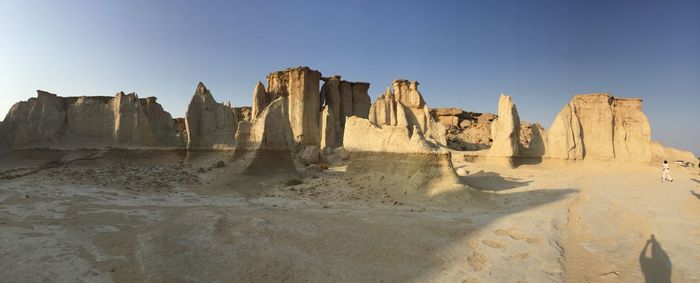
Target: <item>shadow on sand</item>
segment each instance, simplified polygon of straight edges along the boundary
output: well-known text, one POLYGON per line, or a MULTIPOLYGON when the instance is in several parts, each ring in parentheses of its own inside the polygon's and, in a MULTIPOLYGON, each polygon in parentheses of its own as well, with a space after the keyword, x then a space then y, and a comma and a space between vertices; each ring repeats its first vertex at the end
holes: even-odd
POLYGON ((469 175, 460 177, 462 182, 473 188, 480 190, 497 191, 507 190, 515 188, 526 186, 533 181, 523 181, 519 179, 511 178, 506 178, 495 172, 485 172, 484 170, 469 175))
POLYGON ((645 278, 645 282, 652 283, 650 282, 658 283, 671 282, 672 265, 668 256, 659 243, 652 234, 642 250, 639 257, 640 268, 645 278), (647 256, 649 252, 651 256, 647 256), (650 252, 648 251, 651 245, 650 252))
POLYGON ((700 180, 693 178, 689 179, 697 183, 700 183, 700 180))
POLYGON ((689 192, 697 198, 700 199, 700 194, 695 192, 696 191, 692 190, 689 192))

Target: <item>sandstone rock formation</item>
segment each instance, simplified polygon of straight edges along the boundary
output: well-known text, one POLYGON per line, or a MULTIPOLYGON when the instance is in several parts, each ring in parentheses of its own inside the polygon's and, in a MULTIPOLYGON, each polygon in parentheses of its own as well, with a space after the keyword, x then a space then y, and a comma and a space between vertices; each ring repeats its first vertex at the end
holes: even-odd
POLYGON ((413 128, 420 130, 426 137, 441 145, 446 145, 445 127, 440 124, 430 115, 430 111, 417 88, 418 82, 414 81, 409 83, 407 80, 395 80, 393 83, 395 93, 388 88, 383 95, 379 97, 375 103, 371 106, 369 114, 369 120, 374 124, 381 126, 385 125, 390 126, 406 126, 412 134, 413 128))
POLYGON ((358 117, 367 119, 371 105, 371 99, 368 92, 370 85, 369 83, 361 82, 352 82, 352 115, 358 117))
POLYGON ((252 112, 252 118, 258 117, 263 110, 269 103, 267 94, 264 86, 259 80, 256 85, 253 93, 252 112))
POLYGON ((664 146, 664 145, 658 142, 652 141, 650 145, 650 150, 652 155, 651 160, 654 164, 661 164, 665 160, 671 163, 678 161, 699 165, 700 161, 694 153, 673 148, 664 146))
POLYGON ((572 159, 622 160, 647 162, 651 159, 650 144, 650 128, 647 117, 642 111, 642 99, 633 99, 615 98, 606 93, 576 95, 571 102, 562 108, 547 133, 546 156, 555 158, 572 159))
POLYGON ((320 131, 321 139, 319 144, 320 148, 324 150, 328 148, 333 148, 336 144, 336 134, 337 136, 336 126, 335 122, 336 122, 334 115, 329 106, 325 106, 322 111, 320 115, 320 131))
POLYGON ((181 141, 177 138, 172 117, 156 101, 154 97, 139 99, 136 94, 125 94, 121 92, 112 97, 62 97, 43 91, 37 91, 37 97, 13 105, 4 120, 1 132, 7 146, 14 149, 39 147, 62 148, 73 148, 84 147, 88 148, 117 147, 149 147, 164 146, 168 147, 181 146, 181 141))
POLYGON ((545 153, 546 141, 547 139, 546 134, 546 130, 538 123, 533 124, 525 122, 521 122, 520 127, 520 145, 519 155, 523 157, 542 157, 545 153))
POLYGON ((431 110, 430 113, 437 121, 447 128, 447 146, 452 149, 459 150, 473 151, 477 150, 488 149, 492 145, 491 130, 491 124, 498 117, 490 113, 466 112, 458 108, 437 108, 431 110))
POLYGON ((244 106, 240 107, 233 107, 234 115, 234 120, 237 121, 252 121, 253 114, 252 113, 252 107, 247 106, 244 106))
POLYGON ((296 174, 296 170, 292 158, 292 151, 294 147, 293 133, 291 125, 288 118, 288 98, 285 96, 281 96, 265 107, 258 117, 253 119, 252 122, 241 121, 238 125, 239 130, 236 134, 236 139, 237 143, 235 148, 234 159, 236 163, 234 170, 238 170, 242 173, 253 175, 260 175, 280 173, 296 174))
POLYGON ((267 90, 268 100, 271 101, 279 97, 288 97, 288 116, 294 135, 294 140, 298 143, 306 145, 318 144, 320 140, 319 129, 319 120, 320 102, 319 89, 321 73, 306 67, 297 67, 271 73, 267 76, 268 85, 267 90))
POLYGON ((192 98, 187 111, 185 121, 188 138, 187 149, 220 149, 233 148, 235 143, 236 123, 234 112, 231 106, 216 102, 211 93, 201 81, 197 87, 195 93, 192 98))
POLYGON ((342 144, 343 136, 343 130, 347 117, 355 116, 367 118, 371 102, 369 95, 368 96, 369 83, 359 82, 352 82, 341 80, 341 76, 336 75, 322 78, 324 82, 320 93, 322 106, 328 107, 328 111, 333 114, 333 126, 335 129, 335 140, 338 144, 342 144))
POLYGON ((492 125, 491 133, 493 142, 491 147, 489 150, 489 156, 500 157, 515 157, 519 156, 520 126, 520 121, 516 106, 514 105, 510 96, 500 95, 498 107, 498 118, 492 125))
POLYGON ((352 154, 346 171, 350 174, 384 173, 397 176, 421 188, 428 188, 428 194, 438 194, 442 189, 460 183, 452 165, 450 152, 427 140, 416 124, 409 129, 404 116, 397 125, 376 125, 368 120, 357 117, 351 117, 346 120, 344 149, 352 154))

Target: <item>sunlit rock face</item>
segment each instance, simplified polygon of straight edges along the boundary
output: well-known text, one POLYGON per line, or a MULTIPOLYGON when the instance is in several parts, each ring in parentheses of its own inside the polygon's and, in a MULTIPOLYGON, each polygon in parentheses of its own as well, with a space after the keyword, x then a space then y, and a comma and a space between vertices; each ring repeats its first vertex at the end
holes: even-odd
POLYGON ((623 160, 647 162, 651 160, 650 141, 650 128, 648 120, 642 109, 642 99, 615 98, 606 93, 578 95, 559 112, 547 133, 546 156, 555 158, 570 159, 623 160))
POLYGON ((493 143, 489 151, 489 156, 504 157, 512 157, 519 156, 520 128, 520 121, 516 106, 514 105, 510 96, 500 95, 498 107, 498 117, 492 125, 491 131, 493 143))

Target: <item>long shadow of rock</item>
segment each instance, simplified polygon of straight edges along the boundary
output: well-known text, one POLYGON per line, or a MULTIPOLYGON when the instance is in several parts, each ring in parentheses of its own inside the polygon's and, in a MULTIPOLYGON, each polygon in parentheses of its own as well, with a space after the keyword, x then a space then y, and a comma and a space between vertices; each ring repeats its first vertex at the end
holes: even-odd
MULTIPOLYGON (((474 211, 455 210, 453 206, 446 211, 441 207, 414 210, 407 207, 384 206, 370 209, 360 206, 327 209, 318 207, 267 209, 234 208, 209 208, 205 210, 191 210, 186 218, 198 224, 193 225, 177 218, 171 226, 179 226, 177 234, 167 230, 153 231, 144 236, 146 246, 156 246, 161 239, 160 235, 169 235, 173 243, 185 243, 183 252, 176 255, 151 248, 144 249, 145 268, 156 278, 168 275, 174 278, 209 279, 221 280, 243 278, 247 281, 319 281, 368 282, 372 281, 397 282, 430 281, 445 267, 455 263, 455 259, 469 246, 466 242, 473 233, 508 215, 560 200, 573 193, 574 189, 547 189, 512 193, 504 196, 491 193, 477 192, 481 197, 505 199, 486 211, 481 205, 474 211), (204 272, 206 266, 226 266, 226 270, 209 270, 214 272, 204 272), (192 258, 196 258, 196 265, 189 264, 192 258)), ((463 208, 478 202, 473 200, 464 203, 463 208)), ((462 194, 466 191, 446 194, 462 194)))
POLYGON ((495 172, 478 171, 480 172, 461 177, 462 182, 468 185, 473 188, 480 190, 497 191, 507 190, 515 188, 526 186, 533 181, 523 181, 518 179, 512 178, 506 178, 495 172))
POLYGON ((697 183, 700 183, 700 180, 693 178, 691 178, 691 180, 697 183))
POLYGON ((658 283, 671 282, 672 266, 671 262, 666 252, 662 249, 660 244, 656 239, 654 235, 652 234, 642 250, 639 257, 640 268, 645 278, 645 282, 652 283, 658 283))
POLYGON ((695 191, 692 190, 689 192, 697 198, 700 199, 700 194, 695 192, 695 191))

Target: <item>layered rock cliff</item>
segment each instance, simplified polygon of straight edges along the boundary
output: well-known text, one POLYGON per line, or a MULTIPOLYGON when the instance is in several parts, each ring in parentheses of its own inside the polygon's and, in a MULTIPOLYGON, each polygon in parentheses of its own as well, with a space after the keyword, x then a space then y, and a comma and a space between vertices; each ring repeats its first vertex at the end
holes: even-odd
POLYGON ((176 132, 173 119, 156 101, 155 96, 141 99, 135 94, 118 93, 113 97, 62 97, 43 91, 37 91, 37 97, 15 104, 10 110, 5 118, 1 131, 5 145, 13 149, 44 147, 63 148, 71 148, 131 147, 173 147, 182 146, 182 140, 176 132))
POLYGON ((642 111, 642 99, 634 99, 616 98, 606 93, 598 94, 576 95, 570 103, 564 106, 555 119, 547 134, 546 157, 569 159, 623 160, 647 162, 651 160, 650 143, 650 127, 647 117, 642 111))

